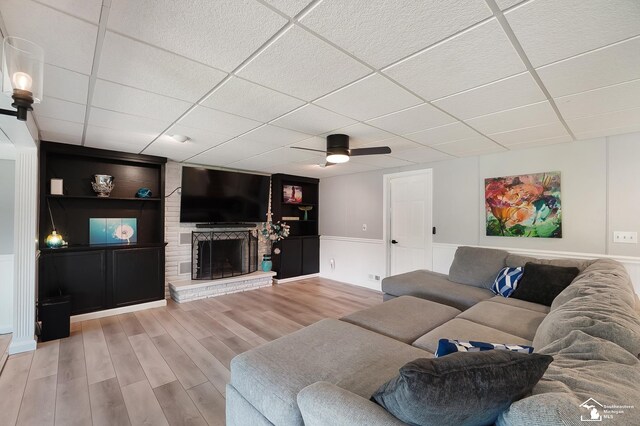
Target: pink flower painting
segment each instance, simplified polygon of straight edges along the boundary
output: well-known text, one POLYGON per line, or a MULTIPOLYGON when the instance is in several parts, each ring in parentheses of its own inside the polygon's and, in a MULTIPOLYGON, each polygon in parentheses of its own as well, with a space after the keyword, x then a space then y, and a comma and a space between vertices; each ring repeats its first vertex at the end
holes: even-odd
POLYGON ((561 181, 559 171, 533 174, 491 178, 485 179, 486 236, 492 236, 562 238, 561 197, 561 181))

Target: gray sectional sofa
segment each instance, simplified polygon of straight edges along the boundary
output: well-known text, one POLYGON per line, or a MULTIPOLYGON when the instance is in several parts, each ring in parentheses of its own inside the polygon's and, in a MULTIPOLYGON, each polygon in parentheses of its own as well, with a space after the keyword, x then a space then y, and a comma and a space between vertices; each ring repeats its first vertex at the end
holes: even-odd
POLYGON ((533 259, 510 254, 504 251, 463 247, 458 249, 449 276, 426 271, 418 271, 387 278, 382 282, 386 302, 339 319, 327 319, 237 356, 231 361, 231 380, 227 387, 227 425, 400 425, 405 424, 368 399, 375 390, 397 374, 400 367, 416 358, 433 357, 440 338, 532 345, 536 352, 552 355, 555 359, 531 395, 514 403, 497 420, 498 425, 578 425, 589 413, 581 404, 591 398, 604 406, 601 410, 612 424, 640 425, 640 303, 624 267, 615 261, 603 259, 591 261, 533 259), (487 287, 503 266, 522 266, 529 261, 579 267, 581 273, 554 301, 551 307, 494 295, 487 287))

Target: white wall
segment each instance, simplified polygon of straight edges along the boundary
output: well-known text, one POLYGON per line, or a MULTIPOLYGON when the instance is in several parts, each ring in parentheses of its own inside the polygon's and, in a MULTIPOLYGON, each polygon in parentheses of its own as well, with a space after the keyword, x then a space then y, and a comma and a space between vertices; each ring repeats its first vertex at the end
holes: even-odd
POLYGON ((2 254, 0 257, 0 334, 3 334, 12 332, 13 318, 13 284, 14 286, 13 280, 14 258, 13 254, 2 254))
POLYGON ((382 242, 382 202, 383 174, 422 168, 432 168, 434 178, 433 223, 437 230, 433 244, 476 245, 543 251, 618 255, 640 257, 640 244, 612 243, 612 231, 640 231, 640 133, 635 133, 524 150, 512 151, 478 157, 451 160, 402 168, 390 169, 322 179, 320 183, 320 232, 323 237, 321 244, 321 276, 363 285, 378 259, 349 260, 349 252, 345 253, 346 258, 335 259, 336 265, 349 264, 349 271, 340 272, 337 265, 330 277, 326 274, 329 247, 335 254, 346 251, 335 247, 337 241, 346 244, 345 239, 368 239, 382 242), (484 178, 547 171, 561 171, 562 177, 563 239, 546 239, 503 237, 489 237, 485 236, 484 185, 484 178), (342 237, 329 244, 328 237, 342 237), (367 232, 361 231, 363 222, 367 224, 367 232))
POLYGON ((15 160, 0 159, 0 255, 13 254, 13 234, 14 212, 15 160))

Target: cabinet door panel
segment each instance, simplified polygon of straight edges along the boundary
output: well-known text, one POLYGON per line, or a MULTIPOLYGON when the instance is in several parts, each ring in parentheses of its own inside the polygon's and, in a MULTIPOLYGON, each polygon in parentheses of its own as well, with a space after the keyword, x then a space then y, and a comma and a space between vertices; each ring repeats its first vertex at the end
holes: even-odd
POLYGON ((288 238, 281 241, 280 244, 281 251, 279 268, 278 273, 278 279, 281 279, 293 277, 301 275, 302 270, 301 266, 302 258, 302 241, 298 238, 288 238))
POLYGON ((71 314, 75 315, 100 310, 106 308, 106 252, 102 250, 83 252, 54 253, 41 255, 39 261, 38 294, 40 299, 59 295, 60 290, 64 294, 71 295, 71 314))
POLYGON ((114 250, 112 256, 113 303, 116 307, 162 299, 164 295, 164 279, 163 268, 164 248, 139 248, 137 249, 128 249, 114 250))
POLYGON ((302 275, 314 274, 319 272, 319 238, 304 238, 302 241, 302 275))

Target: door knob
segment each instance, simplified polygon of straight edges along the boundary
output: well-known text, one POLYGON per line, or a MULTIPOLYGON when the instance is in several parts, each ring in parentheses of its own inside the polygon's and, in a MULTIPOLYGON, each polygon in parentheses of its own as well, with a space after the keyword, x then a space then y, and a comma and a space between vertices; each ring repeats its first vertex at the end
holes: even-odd
POLYGON ((395 240, 391 240, 392 245, 393 244, 397 244, 399 242, 395 240))

